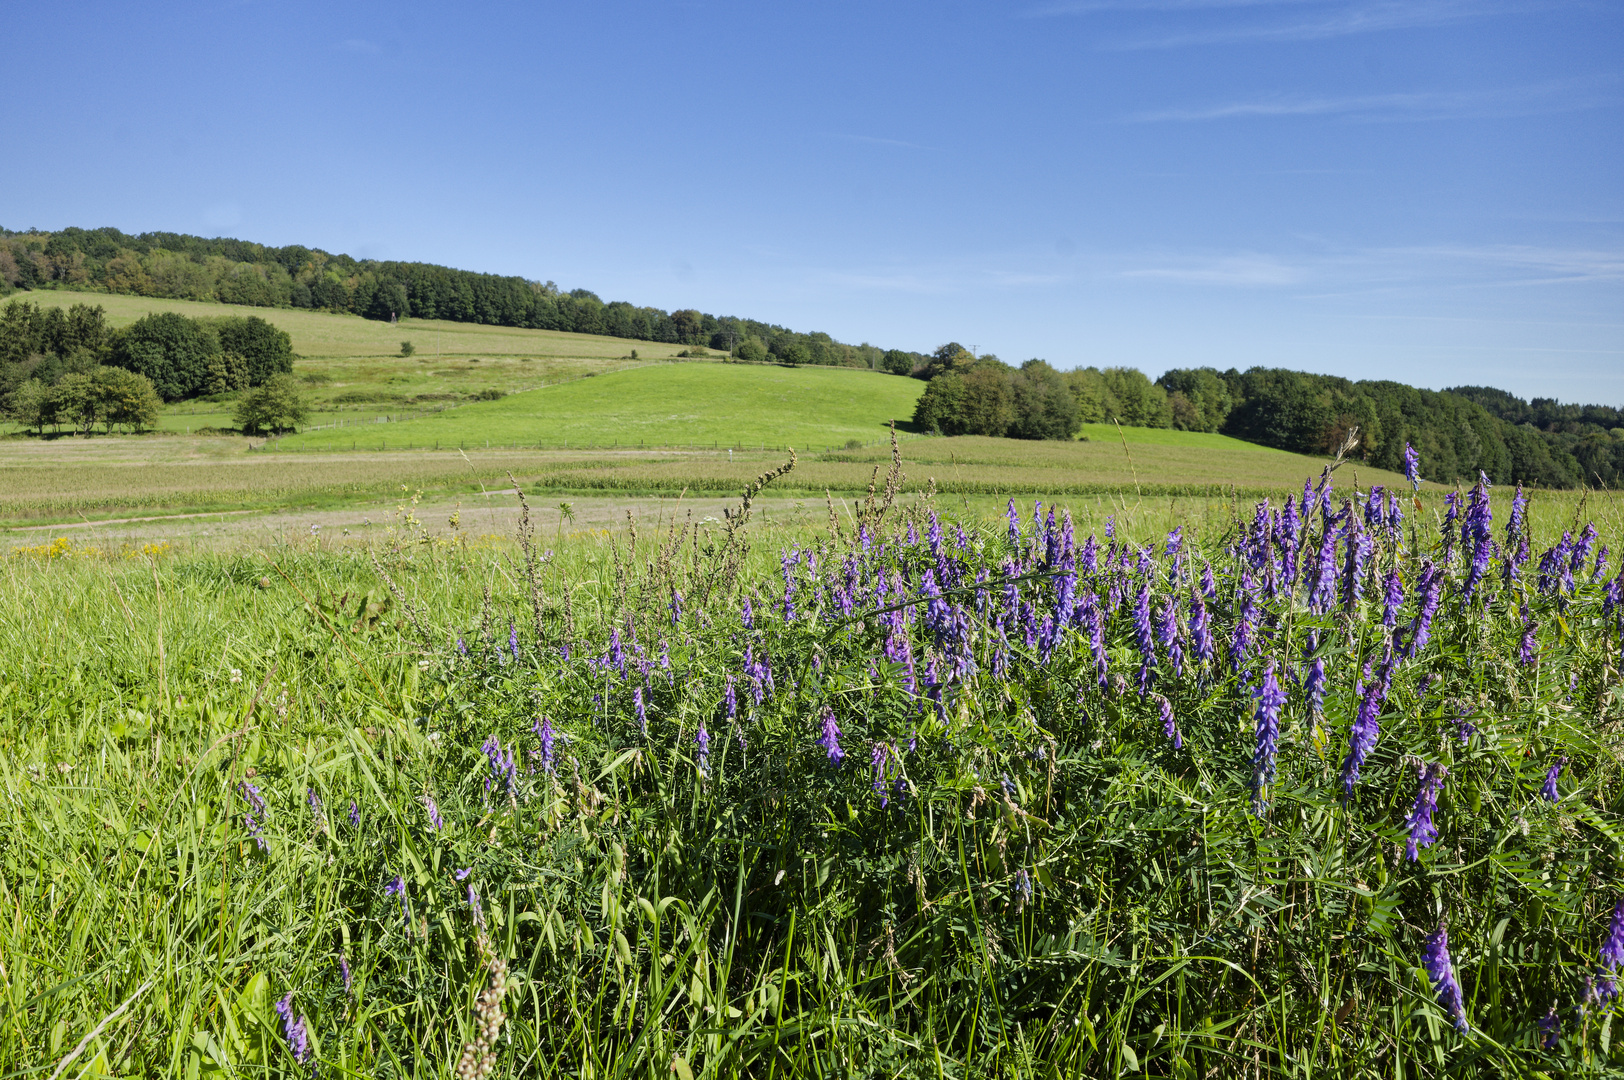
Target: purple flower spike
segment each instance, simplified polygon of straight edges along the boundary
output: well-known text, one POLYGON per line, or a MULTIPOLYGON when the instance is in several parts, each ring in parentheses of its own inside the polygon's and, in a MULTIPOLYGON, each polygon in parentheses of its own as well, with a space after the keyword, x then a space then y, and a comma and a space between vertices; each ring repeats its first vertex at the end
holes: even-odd
POLYGON ((1441 924, 1437 930, 1425 939, 1423 950, 1423 962, 1439 1003, 1451 1020, 1458 1031, 1467 1032, 1470 1028, 1465 1016, 1462 990, 1455 975, 1448 947, 1447 928, 1441 924))
POLYGON ((1433 817, 1447 770, 1442 764, 1432 764, 1420 771, 1419 786, 1413 806, 1406 822, 1408 833, 1406 856, 1411 861, 1418 861, 1418 848, 1432 846, 1438 838, 1438 832, 1433 822, 1433 817))
POLYGON ((307 1019, 302 1013, 294 1020, 292 1005, 293 994, 291 990, 284 998, 274 1004, 283 1024, 283 1036, 289 1051, 297 1064, 303 1065, 309 1062, 311 1053, 307 1030, 307 1019))
POLYGON ((443 822, 436 803, 431 796, 426 795, 419 798, 427 812, 430 822, 436 831, 443 831, 443 822))
POLYGON ((1553 803, 1559 802, 1562 797, 1557 786, 1557 782, 1562 769, 1568 762, 1568 757, 1564 756, 1558 758, 1549 766, 1541 793, 1542 797, 1553 803))
POLYGON ((1287 698, 1277 680, 1275 663, 1271 660, 1267 665, 1261 684, 1253 693, 1257 701, 1255 720, 1255 748, 1253 762, 1254 807, 1259 817, 1266 815, 1267 806, 1263 790, 1275 779, 1279 732, 1279 713, 1287 698))
POLYGON ((710 738, 702 719, 696 733, 696 743, 698 752, 697 759, 697 767, 702 776, 708 777, 710 769, 710 738))
POLYGON ((1561 1032, 1561 1021, 1557 1014, 1554 1003, 1545 1016, 1541 1017, 1538 1021, 1538 1028, 1541 1034, 1541 1048, 1548 1051, 1556 1049, 1561 1032))
POLYGON ((357 802, 351 799, 348 815, 349 824, 354 828, 359 828, 361 824, 361 816, 357 802))
POLYGON ((339 969, 346 993, 350 993, 352 986, 352 975, 350 967, 345 956, 341 954, 338 958, 338 963, 339 969))
POLYGON ((889 805, 889 786, 886 779, 891 749, 883 742, 876 742, 872 748, 871 765, 873 776, 873 789, 880 797, 882 809, 889 805))
POLYGON ((1406 478, 1417 492, 1421 481, 1419 470, 1420 460, 1418 452, 1407 441, 1403 456, 1406 478))
POLYGON ((1521 611, 1524 627, 1519 647, 1519 658, 1521 663, 1526 666, 1535 666, 1538 662, 1537 632, 1539 625, 1531 616, 1525 605, 1521 611))
POLYGON ((541 758, 544 769, 550 774, 556 773, 556 735, 548 717, 542 716, 534 723, 533 728, 541 743, 541 758))
POLYGON ((520 660, 519 636, 515 625, 510 620, 510 625, 509 648, 515 662, 520 660))
POLYGON ((1363 765, 1376 744, 1379 734, 1379 717, 1391 679, 1393 659, 1389 657, 1383 664, 1375 679, 1363 688, 1360 705, 1349 734, 1349 751, 1343 763, 1342 773, 1345 795, 1351 798, 1363 765))
POLYGON ((1158 702, 1161 721, 1163 726, 1164 736, 1172 741, 1175 750, 1181 750, 1183 745, 1182 735, 1177 728, 1171 703, 1165 696, 1158 694, 1155 696, 1158 702))
POLYGON ((1610 974, 1616 972, 1619 967, 1624 966, 1624 902, 1620 902, 1614 908, 1609 927, 1609 931, 1600 948, 1598 956, 1601 964, 1610 974))
POLYGON ((832 710, 826 707, 823 713, 821 733, 818 743, 826 752, 829 761, 837 767, 845 756, 839 742, 841 731, 837 724, 832 710))

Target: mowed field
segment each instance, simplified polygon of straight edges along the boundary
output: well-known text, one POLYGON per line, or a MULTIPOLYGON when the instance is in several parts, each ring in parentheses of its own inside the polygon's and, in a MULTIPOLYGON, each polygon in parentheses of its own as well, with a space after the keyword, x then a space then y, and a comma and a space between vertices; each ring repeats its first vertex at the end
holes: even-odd
POLYGON ((784 448, 825 450, 849 443, 880 445, 887 441, 890 421, 906 423, 924 386, 920 381, 866 371, 692 362, 641 367, 518 394, 494 402, 478 402, 385 427, 309 431, 277 440, 271 448, 279 451, 341 449, 525 446, 539 448, 669 446, 729 448, 784 448))
MULTIPOLYGON (((389 514, 407 493, 423 492, 428 499, 491 507, 493 492, 510 492, 513 476, 537 502, 589 496, 616 500, 729 495, 784 459, 783 452, 635 450, 434 450, 251 452, 246 438, 173 437, 0 440, 0 527, 33 530, 56 523, 75 526, 120 518, 241 512, 349 512, 345 525, 389 514)), ((1129 442, 1035 443, 983 438, 916 438, 901 442, 906 491, 935 490, 968 517, 992 517, 1010 495, 1070 506, 1080 525, 1140 507, 1155 522, 1176 521, 1209 505, 1226 515, 1233 500, 1268 493, 1282 497, 1324 466, 1323 461, 1201 435, 1169 443, 1137 442, 1125 428, 1129 442)), ((849 500, 865 492, 875 471, 889 461, 889 448, 800 454, 795 469, 772 487, 767 497, 821 503, 826 490, 849 500)), ((1338 475, 1339 490, 1376 483, 1403 484, 1398 476, 1348 465, 1338 475)), ((1422 494, 1430 502, 1440 501, 1441 489, 1429 483, 1422 494)), ((495 503, 512 508, 514 501, 506 495, 495 503)))

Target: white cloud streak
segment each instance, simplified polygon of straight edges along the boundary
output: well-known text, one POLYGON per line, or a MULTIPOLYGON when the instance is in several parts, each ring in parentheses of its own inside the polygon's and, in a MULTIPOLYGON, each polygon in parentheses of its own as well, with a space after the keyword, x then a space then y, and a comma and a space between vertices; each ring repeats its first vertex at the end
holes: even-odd
POLYGON ((1214 105, 1148 111, 1123 118, 1126 123, 1200 122, 1260 118, 1339 116, 1368 121, 1411 121, 1478 118, 1499 118, 1580 110, 1618 104, 1617 76, 1596 79, 1570 80, 1519 87, 1462 91, 1429 91, 1331 97, 1285 97, 1227 102, 1214 105))

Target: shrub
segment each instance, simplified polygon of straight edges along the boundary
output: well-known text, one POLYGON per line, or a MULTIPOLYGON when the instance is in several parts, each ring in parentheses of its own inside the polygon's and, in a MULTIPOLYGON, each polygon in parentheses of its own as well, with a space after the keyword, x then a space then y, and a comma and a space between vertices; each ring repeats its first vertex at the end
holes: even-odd
POLYGON ((415 352, 415 348, 412 342, 408 340, 400 342, 400 351, 399 355, 404 358, 411 357, 415 352))
POLYGON ((290 375, 280 373, 243 396, 235 411, 235 420, 239 428, 246 433, 275 433, 294 429, 306 418, 307 406, 298 385, 290 375))

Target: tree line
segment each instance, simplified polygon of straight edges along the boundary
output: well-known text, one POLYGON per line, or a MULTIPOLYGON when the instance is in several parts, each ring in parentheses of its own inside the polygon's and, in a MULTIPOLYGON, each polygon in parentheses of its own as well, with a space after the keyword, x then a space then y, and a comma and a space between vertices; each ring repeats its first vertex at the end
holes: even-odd
POLYGON ((1039 359, 1014 369, 991 356, 975 357, 955 342, 941 347, 913 373, 929 381, 915 411, 914 424, 928 432, 1070 439, 1085 422, 1218 433, 1305 455, 1334 453, 1357 428, 1356 457, 1380 468, 1402 472, 1404 447, 1412 444, 1428 464, 1429 478, 1445 482, 1474 479, 1480 471, 1495 482, 1559 488, 1624 486, 1624 413, 1611 406, 1566 404, 1538 397, 1529 402, 1497 389, 1469 386, 1433 392, 1386 380, 1354 380, 1280 369, 1174 369, 1154 381, 1131 367, 1083 368, 1061 374, 1039 359), (1069 404, 1057 390, 1062 386, 1069 391, 1069 404))
POLYGON ((140 432, 156 425, 163 403, 211 395, 239 394, 239 423, 247 430, 275 429, 298 422, 303 406, 291 377, 294 356, 289 335, 256 315, 196 319, 173 313, 153 313, 120 330, 108 327, 103 307, 77 304, 63 310, 17 298, 0 309, 0 403, 8 418, 41 432, 47 427, 89 433, 96 424, 140 432))
POLYGON ((55 287, 258 306, 347 312, 382 321, 411 317, 593 334, 714 349, 742 358, 884 370, 906 375, 924 358, 919 354, 842 343, 823 332, 802 333, 755 319, 711 315, 691 308, 672 311, 602 299, 589 289, 562 290, 553 282, 459 270, 420 262, 364 260, 299 245, 272 247, 241 240, 159 232, 131 235, 112 228, 85 229, 72 227, 53 232, 0 230, 0 292, 55 287))

